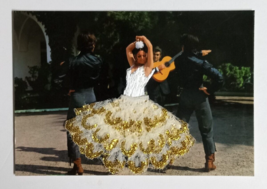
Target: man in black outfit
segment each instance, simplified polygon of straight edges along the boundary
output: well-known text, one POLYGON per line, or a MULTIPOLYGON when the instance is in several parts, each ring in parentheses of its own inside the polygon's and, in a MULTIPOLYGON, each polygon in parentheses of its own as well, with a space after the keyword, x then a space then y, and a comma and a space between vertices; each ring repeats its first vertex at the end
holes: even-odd
MULTIPOLYGON (((102 61, 100 57, 96 56, 94 53, 96 43, 96 39, 95 35, 89 32, 82 32, 77 38, 77 46, 80 53, 79 55, 75 57, 69 58, 68 62, 69 68, 70 90, 69 89, 70 101, 69 108, 67 116, 67 120, 73 118, 76 116, 74 109, 77 108, 81 108, 83 105, 92 103, 96 101, 94 90, 94 86, 96 85, 99 78, 102 65, 102 61)), ((67 131, 67 137, 68 155, 74 163, 74 167, 67 173, 70 175, 83 174, 83 169, 81 163, 80 153, 79 148, 72 140, 71 134, 67 131)))
MULTIPOLYGON (((149 81, 146 87, 147 89, 148 94, 150 99, 162 106, 164 106, 165 102, 166 94, 167 96, 170 92, 169 86, 167 80, 165 80, 162 82, 158 82, 153 79, 153 76, 149 81)), ((156 47, 153 49, 154 53, 153 55, 154 63, 160 61, 162 54, 162 50, 158 47, 156 47)))
POLYGON ((181 36, 182 54, 176 59, 175 64, 176 67, 175 72, 179 84, 183 89, 183 90, 180 96, 180 102, 178 107, 177 116, 188 123, 193 112, 195 111, 203 143, 205 154, 206 163, 205 164, 205 170, 208 171, 216 169, 216 167, 213 163, 215 160, 215 154, 216 149, 213 137, 213 121, 212 114, 210 106, 207 96, 219 89, 223 84, 223 78, 221 74, 217 69, 213 68, 211 64, 204 60, 198 55, 197 50, 197 46, 199 42, 198 37, 191 35, 185 34, 181 36), (203 75, 210 77, 212 82, 211 86, 207 88, 203 86, 203 75))

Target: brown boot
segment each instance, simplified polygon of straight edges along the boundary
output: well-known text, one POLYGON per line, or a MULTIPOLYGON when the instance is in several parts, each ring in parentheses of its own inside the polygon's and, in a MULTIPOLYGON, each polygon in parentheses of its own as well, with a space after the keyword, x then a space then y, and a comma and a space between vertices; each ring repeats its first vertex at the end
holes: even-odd
POLYGON ((216 168, 216 167, 213 163, 215 160, 215 154, 214 153, 208 156, 206 155, 205 159, 206 157, 205 170, 205 171, 209 172, 209 171, 217 169, 216 168))
POLYGON ((81 163, 81 158, 77 158, 77 159, 73 161, 74 165, 72 169, 70 171, 69 170, 67 174, 70 175, 76 175, 78 172, 78 175, 83 175, 83 169, 81 163))

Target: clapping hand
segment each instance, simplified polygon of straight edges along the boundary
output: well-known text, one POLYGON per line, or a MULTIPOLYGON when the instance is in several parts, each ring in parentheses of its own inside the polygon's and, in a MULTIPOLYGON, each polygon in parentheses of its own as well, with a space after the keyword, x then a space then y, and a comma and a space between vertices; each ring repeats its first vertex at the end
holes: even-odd
POLYGON ((211 95, 207 92, 207 88, 206 87, 202 87, 200 88, 199 89, 199 90, 204 92, 206 95, 211 95))
POLYGON ((212 51, 210 50, 203 50, 201 51, 202 55, 203 56, 209 55, 208 54, 212 51))
POLYGON ((71 93, 75 92, 75 90, 69 90, 68 96, 71 96, 71 93))

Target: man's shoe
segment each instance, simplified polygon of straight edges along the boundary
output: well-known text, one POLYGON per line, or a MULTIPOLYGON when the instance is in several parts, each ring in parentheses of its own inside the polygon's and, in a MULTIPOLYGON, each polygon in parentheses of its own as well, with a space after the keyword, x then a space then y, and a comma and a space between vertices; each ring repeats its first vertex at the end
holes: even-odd
POLYGON ((205 156, 206 160, 205 167, 205 171, 208 172, 216 169, 216 167, 213 163, 215 160, 215 154, 214 153, 208 156, 206 154, 206 158, 205 156))
POLYGON ((74 175, 78 174, 79 175, 83 175, 83 169, 81 163, 81 158, 77 158, 77 159, 73 161, 74 165, 72 169, 70 171, 69 170, 67 174, 70 175, 74 175))

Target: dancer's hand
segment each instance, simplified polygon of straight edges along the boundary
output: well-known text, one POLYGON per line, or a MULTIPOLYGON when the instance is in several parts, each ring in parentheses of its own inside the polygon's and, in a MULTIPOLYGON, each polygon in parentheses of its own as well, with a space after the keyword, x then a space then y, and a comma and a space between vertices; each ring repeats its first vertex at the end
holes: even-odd
POLYGON ((203 56, 209 55, 208 54, 212 51, 210 50, 203 50, 201 51, 202 55, 203 56))
POLYGON ((136 41, 140 41, 138 40, 143 41, 147 38, 144 36, 136 36, 136 41))
POLYGON ((72 95, 70 94, 76 91, 74 90, 69 90, 68 96, 72 95))
POLYGON ((207 88, 206 87, 202 87, 200 88, 199 89, 199 90, 204 92, 206 95, 211 95, 207 92, 207 88))

